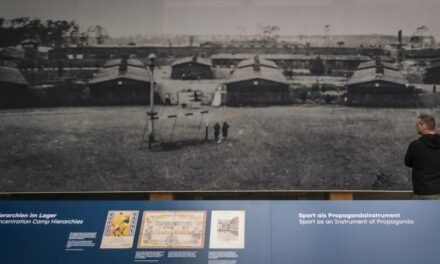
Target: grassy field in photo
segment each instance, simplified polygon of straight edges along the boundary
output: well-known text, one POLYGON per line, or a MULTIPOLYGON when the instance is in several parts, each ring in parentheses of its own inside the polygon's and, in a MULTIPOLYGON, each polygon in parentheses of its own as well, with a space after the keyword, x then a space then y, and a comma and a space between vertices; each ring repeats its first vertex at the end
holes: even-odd
MULTIPOLYGON (((366 190, 374 189, 395 190, 411 190, 410 170, 403 165, 404 154, 410 141, 417 138, 414 124, 417 113, 427 112, 439 117, 440 111, 429 109, 394 109, 356 108, 333 106, 291 106, 251 108, 209 107, 209 142, 204 142, 204 121, 197 115, 188 118, 168 119, 156 120, 156 135, 158 141, 151 152, 142 138, 145 123, 147 107, 102 107, 50 108, 0 111, 0 192, 60 192, 83 191, 141 191, 164 190, 172 191, 217 190, 300 190, 323 189, 366 190), (229 139, 218 144, 213 139, 213 124, 226 121, 230 124, 229 139)), ((200 109, 188 110, 176 107, 158 107, 159 116, 189 112, 200 112, 200 109)))

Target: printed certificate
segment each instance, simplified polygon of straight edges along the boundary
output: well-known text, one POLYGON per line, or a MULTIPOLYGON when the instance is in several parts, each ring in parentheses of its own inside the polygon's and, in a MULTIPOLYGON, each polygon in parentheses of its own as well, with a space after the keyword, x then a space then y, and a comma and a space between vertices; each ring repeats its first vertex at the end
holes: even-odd
POLYGON ((212 211, 211 219, 210 240, 209 247, 213 249, 244 249, 245 245, 245 211, 212 211))
POLYGON ((116 249, 119 248, 132 248, 133 244, 134 238, 139 212, 140 211, 109 211, 106 222, 103 236, 100 248, 116 249))
POLYGON ((138 244, 138 248, 204 248, 206 217, 206 211, 144 211, 138 244))

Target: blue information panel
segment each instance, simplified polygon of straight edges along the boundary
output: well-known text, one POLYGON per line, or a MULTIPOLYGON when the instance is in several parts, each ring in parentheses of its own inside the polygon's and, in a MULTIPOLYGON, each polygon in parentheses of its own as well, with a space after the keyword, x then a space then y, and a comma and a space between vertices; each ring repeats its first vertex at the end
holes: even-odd
POLYGON ((278 264, 289 264, 296 263, 309 264, 326 263, 330 264, 353 263, 362 264, 379 263, 388 264, 392 263, 407 264, 421 263, 428 264, 440 263, 440 202, 434 201, 367 201, 323 202, 280 202, 271 202, 272 236, 272 262, 278 264))
POLYGON ((437 264, 440 260, 440 203, 436 201, 345 201, 341 202, 327 201, 169 201, 163 202, 137 201, 0 201, 0 235, 1 263, 43 263, 47 264, 70 263, 183 263, 236 264, 247 263, 258 264, 327 263, 331 264, 352 263, 410 263, 437 264))
POLYGON ((1 263, 43 263, 47 264, 72 263, 189 263, 200 263, 223 264, 246 263, 265 264, 270 263, 270 202, 248 202, 244 201, 222 202, 175 201, 171 202, 126 202, 78 201, 72 202, 60 201, 0 202, 0 233, 4 239, 0 239, 1 263))

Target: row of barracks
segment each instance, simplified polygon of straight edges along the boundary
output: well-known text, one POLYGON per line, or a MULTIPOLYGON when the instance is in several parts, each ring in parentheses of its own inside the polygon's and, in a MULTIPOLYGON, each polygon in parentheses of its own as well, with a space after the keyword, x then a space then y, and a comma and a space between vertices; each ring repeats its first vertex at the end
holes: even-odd
MULTIPOLYGON (((197 47, 173 47, 171 54, 168 47, 147 46, 143 47, 94 47, 66 48, 51 50, 43 60, 47 63, 69 61, 75 62, 75 65, 88 66, 87 62, 93 62, 93 75, 86 77, 87 95, 85 98, 81 85, 73 97, 83 98, 86 104, 135 104, 148 103, 150 74, 145 68, 146 59, 136 59, 137 57, 146 58, 147 52, 160 51, 157 61, 158 65, 171 65, 170 78, 177 80, 202 80, 215 78, 214 69, 228 69, 231 73, 226 80, 221 80, 223 88, 227 93, 225 103, 232 106, 251 105, 286 104, 292 101, 289 94, 292 88, 289 82, 283 74, 284 69, 308 69, 317 58, 322 61, 325 68, 324 74, 352 75, 347 82, 347 103, 353 105, 411 106, 416 93, 414 88, 410 86, 405 78, 384 53, 375 50, 377 60, 371 60, 371 57, 361 53, 367 53, 367 49, 349 48, 322 48, 313 52, 321 54, 285 54, 277 52, 287 47, 273 45, 270 53, 260 54, 269 47, 256 46, 248 47, 238 46, 228 47, 228 51, 247 51, 257 49, 255 53, 212 53, 209 57, 193 55, 202 48, 207 49, 216 47, 216 52, 220 51, 219 46, 210 43, 197 47), (395 97, 398 93, 406 96, 395 97), (330 50, 335 54, 326 54, 330 50)), ((14 102, 12 106, 17 105, 19 100, 10 100, 11 96, 20 98, 19 94, 26 90, 29 80, 16 68, 7 67, 9 62, 24 60, 14 55, 14 50, 2 49, 0 80, 2 87, 2 106, 7 101, 14 102), (22 88, 13 88, 15 85, 22 88)), ((64 93, 57 93, 60 97, 71 96, 71 90, 64 93)), ((432 64, 433 73, 430 75, 436 77, 436 64, 432 64)), ((25 50, 24 62, 31 51, 25 50)), ((35 97, 35 88, 30 94, 35 97)), ((300 48, 294 48, 297 52, 301 53, 300 48)), ((369 55, 375 54, 368 49, 369 55)))
MULTIPOLYGON (((305 45, 288 43, 254 42, 208 42, 195 46, 147 45, 108 46, 104 45, 80 47, 71 47, 48 49, 38 46, 38 41, 26 40, 22 44, 25 49, 25 59, 22 63, 21 68, 32 68, 36 67, 45 68, 101 68, 106 61, 127 56, 137 58, 147 64, 146 58, 152 53, 158 56, 157 65, 173 65, 180 60, 186 60, 197 53, 199 61, 205 61, 211 64, 213 68, 235 68, 241 60, 249 59, 258 54, 261 58, 274 61, 283 71, 291 71, 306 74, 314 62, 319 58, 325 66, 324 75, 343 76, 351 75, 360 64, 373 58, 381 57, 383 61, 392 62, 395 58, 390 50, 385 48, 373 47, 313 47, 305 45)), ((437 80, 438 66, 430 66, 440 59, 440 49, 431 48, 418 50, 400 49, 401 59, 409 59, 428 63, 428 71, 424 79, 425 83, 433 83, 437 80)), ((178 74, 173 79, 190 79, 194 77, 178 74)))
POLYGON ((51 50, 48 55, 49 59, 81 59, 85 60, 89 59, 100 60, 107 60, 115 58, 119 58, 127 54, 132 54, 139 58, 147 58, 148 54, 154 53, 160 58, 183 58, 192 56, 194 54, 198 54, 202 57, 209 58, 217 54, 256 54, 260 55, 265 54, 294 54, 317 55, 350 55, 375 56, 384 56, 389 53, 382 48, 364 48, 342 47, 299 47, 293 44, 269 43, 218 43, 208 42, 195 46, 177 46, 155 45, 123 46, 109 46, 101 45, 97 46, 73 47, 60 48, 51 50))
MULTIPOLYGON (((223 82, 223 88, 226 92, 226 99, 225 104, 231 106, 260 105, 279 105, 291 103, 290 90, 290 84, 277 64, 273 61, 254 56, 254 58, 241 61, 234 69, 229 79, 223 82)), ((413 106, 416 99, 416 90, 407 81, 395 66, 378 59, 361 63, 347 83, 347 104, 352 105, 379 106, 395 106, 400 107, 413 106)), ((144 104, 149 102, 150 86, 150 74, 141 61, 134 59, 113 59, 105 63, 103 67, 88 80, 89 100, 90 104, 107 105, 144 104)), ((0 68, 1 105, 8 107, 17 107, 28 94, 28 83, 17 68, 4 66, 0 68)), ((186 74, 192 79, 211 78, 212 74, 206 61, 198 61, 196 57, 189 57, 188 59, 179 61, 172 66, 178 67, 177 76, 180 80, 182 74, 186 74), (182 69, 188 70, 190 72, 182 73, 182 69)))

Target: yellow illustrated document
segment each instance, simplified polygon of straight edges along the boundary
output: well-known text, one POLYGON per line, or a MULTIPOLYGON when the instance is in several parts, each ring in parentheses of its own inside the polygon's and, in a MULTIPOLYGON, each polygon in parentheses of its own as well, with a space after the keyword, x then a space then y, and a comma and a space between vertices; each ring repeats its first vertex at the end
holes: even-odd
POLYGON ((133 245, 135 232, 139 213, 139 211, 109 211, 108 213, 103 236, 100 248, 116 249, 119 248, 132 248, 133 245))

